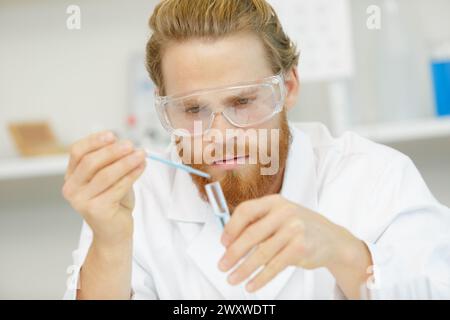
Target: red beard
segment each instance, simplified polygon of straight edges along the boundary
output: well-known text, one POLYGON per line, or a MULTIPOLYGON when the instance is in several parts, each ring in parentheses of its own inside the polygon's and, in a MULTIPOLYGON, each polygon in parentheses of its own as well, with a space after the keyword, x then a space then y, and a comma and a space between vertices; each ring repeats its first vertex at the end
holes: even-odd
MULTIPOLYGON (((282 174, 283 176, 291 140, 291 136, 285 110, 280 115, 279 153, 278 157, 279 165, 279 169, 276 174, 270 175, 260 175, 261 169, 271 164, 263 165, 259 163, 255 164, 246 164, 245 170, 237 170, 225 171, 224 176, 220 178, 220 183, 231 213, 241 203, 248 200, 262 197, 271 193, 276 193, 280 190, 273 190, 274 186, 282 174)), ((195 175, 191 176, 199 191, 201 197, 206 201, 207 198, 204 186, 212 181, 195 175)), ((195 162, 192 160, 190 165, 194 168, 209 173, 209 164, 191 164, 195 162)), ((182 158, 183 152, 179 150, 180 157, 182 158)))

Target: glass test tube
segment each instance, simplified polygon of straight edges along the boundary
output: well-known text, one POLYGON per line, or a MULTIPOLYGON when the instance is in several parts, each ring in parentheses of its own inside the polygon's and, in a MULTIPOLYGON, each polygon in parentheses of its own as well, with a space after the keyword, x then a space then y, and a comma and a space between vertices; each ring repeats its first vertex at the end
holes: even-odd
POLYGON ((218 218, 223 228, 228 221, 229 221, 230 215, 228 207, 221 186, 219 182, 215 182, 205 185, 205 188, 209 202, 212 207, 214 213, 218 218))

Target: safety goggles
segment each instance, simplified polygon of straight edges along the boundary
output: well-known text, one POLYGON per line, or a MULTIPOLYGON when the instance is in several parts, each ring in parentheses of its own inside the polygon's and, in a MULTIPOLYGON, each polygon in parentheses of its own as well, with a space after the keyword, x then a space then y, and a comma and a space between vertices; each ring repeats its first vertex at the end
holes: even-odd
POLYGON ((231 86, 197 90, 183 95, 155 96, 155 106, 162 124, 169 133, 179 136, 193 136, 203 134, 210 129, 217 114, 221 114, 229 123, 236 127, 243 128, 255 126, 269 120, 283 109, 286 91, 282 73, 256 81, 236 84, 231 86))

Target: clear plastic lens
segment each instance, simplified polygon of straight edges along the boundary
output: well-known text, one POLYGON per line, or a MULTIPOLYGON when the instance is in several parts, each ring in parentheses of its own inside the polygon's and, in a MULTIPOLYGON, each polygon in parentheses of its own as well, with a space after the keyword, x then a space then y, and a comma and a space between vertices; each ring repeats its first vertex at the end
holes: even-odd
POLYGON ((240 98, 231 105, 226 106, 223 112, 225 116, 233 122, 242 126, 250 125, 256 123, 272 114, 276 106, 276 102, 273 88, 269 86, 261 86, 254 92, 242 95, 240 98))
POLYGON ((169 130, 185 130, 190 133, 193 133, 195 123, 201 123, 201 131, 203 132, 209 128, 215 115, 220 113, 230 122, 235 126, 246 127, 254 125, 266 120, 271 117, 276 113, 280 111, 284 97, 281 76, 270 77, 272 81, 268 81, 261 83, 209 90, 202 91, 182 97, 160 97, 161 100, 157 102, 158 111, 164 115, 161 118, 169 130))
POLYGON ((226 200, 219 182, 214 182, 206 185, 205 188, 209 202, 212 207, 214 213, 219 219, 223 228, 228 221, 229 221, 230 215, 226 200))

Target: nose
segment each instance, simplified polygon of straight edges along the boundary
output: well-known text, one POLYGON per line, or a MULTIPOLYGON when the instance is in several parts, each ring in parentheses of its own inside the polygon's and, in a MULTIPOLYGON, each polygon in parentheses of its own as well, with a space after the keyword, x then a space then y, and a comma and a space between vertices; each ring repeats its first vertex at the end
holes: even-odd
POLYGON ((224 115, 220 112, 218 112, 214 114, 214 118, 213 121, 211 125, 211 129, 214 129, 222 131, 223 134, 227 128, 228 129, 235 127, 223 116, 224 115))
POLYGON ((229 134, 231 133, 226 130, 233 129, 237 128, 231 123, 228 120, 220 111, 214 114, 213 121, 211 125, 211 130, 207 131, 204 136, 205 140, 210 142, 215 145, 215 155, 220 157, 220 155, 226 154, 229 146, 233 147, 234 136, 233 134, 230 138, 229 134))
POLYGON ((213 116, 213 120, 211 124, 211 129, 204 133, 204 138, 208 141, 215 141, 216 144, 222 145, 226 143, 225 141, 227 136, 227 129, 233 129, 235 128, 227 119, 221 112, 216 112, 213 116))

